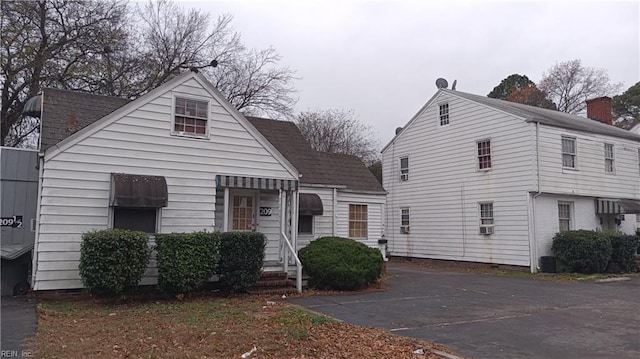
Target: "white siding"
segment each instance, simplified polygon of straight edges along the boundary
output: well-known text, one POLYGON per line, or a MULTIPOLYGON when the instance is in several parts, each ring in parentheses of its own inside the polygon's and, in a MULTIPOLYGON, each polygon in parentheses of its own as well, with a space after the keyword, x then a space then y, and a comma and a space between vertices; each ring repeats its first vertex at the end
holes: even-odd
POLYGON ((159 225, 162 233, 205 230, 212 231, 218 228, 215 217, 216 201, 216 174, 295 179, 283 164, 265 148, 193 77, 161 94, 89 136, 60 151, 49 152, 45 158, 42 188, 40 226, 37 250, 38 265, 34 289, 39 290, 73 288, 81 287, 77 266, 82 233, 90 230, 109 228, 110 211, 109 207, 110 173, 119 172, 134 174, 164 176, 167 182, 169 197, 168 207, 162 209, 159 225), (206 98, 210 104, 210 139, 196 139, 170 135, 173 95, 206 98))
POLYGON ((279 248, 281 232, 280 227, 281 223, 280 221, 281 215, 278 192, 261 192, 259 201, 258 203, 259 207, 271 207, 272 211, 271 216, 259 216, 258 226, 257 230, 265 235, 268 240, 265 252, 265 261, 280 261, 280 257, 279 248))
MULTIPOLYGON (((545 194, 535 199, 535 229, 537 257, 552 255, 551 249, 553 238, 559 230, 558 203, 559 201, 572 203, 573 207, 571 230, 576 230, 581 229, 590 230, 603 229, 598 216, 595 212, 595 198, 591 197, 563 195, 557 195, 545 194)), ((626 214, 625 219, 617 229, 628 234, 634 234, 636 229, 636 215, 630 214, 626 214)))
POLYGON ((631 198, 640 199, 640 181, 638 181, 640 170, 638 163, 638 151, 640 143, 630 140, 602 135, 592 134, 540 125, 540 156, 541 188, 543 192, 611 198, 631 198), (577 138, 577 169, 563 169, 562 162, 561 136, 568 136, 577 138), (615 158, 615 173, 611 174, 605 173, 604 143, 614 144, 615 158))
POLYGON ((473 261, 528 266, 530 262, 527 197, 529 191, 535 191, 535 134, 533 126, 504 113, 464 100, 442 91, 383 152, 383 186, 388 192, 386 218, 390 255, 453 260, 473 261), (479 202, 494 202, 495 234, 488 236, 479 234, 479 202), (477 140, 491 139, 492 170, 484 172, 477 170, 477 140), (410 207, 410 234, 400 234, 400 210, 404 207, 410 207), (438 103, 449 102, 450 126, 439 126, 438 103), (403 156, 409 156, 409 181, 400 181, 399 159, 403 156))
POLYGON ((297 246, 297 251, 309 244, 309 242, 320 237, 331 236, 333 233, 334 211, 333 206, 333 188, 324 188, 304 187, 303 184, 300 188, 300 193, 311 193, 316 194, 321 198, 323 205, 323 214, 320 216, 314 216, 313 221, 313 235, 298 235, 297 246))
POLYGON ((379 195, 363 194, 347 192, 338 192, 338 201, 336 221, 336 235, 342 237, 349 237, 349 205, 354 204, 367 205, 367 228, 367 237, 365 240, 357 239, 371 247, 378 248, 378 240, 382 239, 382 235, 384 230, 383 220, 382 216, 384 212, 385 200, 385 195, 379 195))

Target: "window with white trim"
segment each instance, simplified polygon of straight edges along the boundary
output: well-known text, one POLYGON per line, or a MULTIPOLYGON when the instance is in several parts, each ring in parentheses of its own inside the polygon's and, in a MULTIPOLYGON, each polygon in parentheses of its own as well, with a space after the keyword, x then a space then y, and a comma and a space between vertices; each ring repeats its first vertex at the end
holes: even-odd
POLYGON ((367 238, 368 222, 368 210, 367 205, 357 204, 349 204, 349 238, 367 238))
POLYGON ((137 231, 141 231, 148 234, 153 234, 157 232, 157 228, 158 208, 143 208, 121 207, 115 206, 117 207, 113 207, 113 228, 137 231))
POLYGON ((448 103, 444 103, 439 105, 439 112, 440 126, 450 125, 449 124, 449 105, 448 103))
POLYGON ((401 233, 405 234, 410 233, 410 209, 408 208, 401 208, 401 220, 400 233, 401 233))
POLYGON ((175 102, 173 132, 175 134, 199 137, 207 137, 208 133, 208 102, 184 98, 176 97, 175 102))
POLYGON ((572 226, 572 212, 573 202, 558 202, 558 210, 559 228, 559 232, 571 230, 572 226))
POLYGON ((479 217, 480 227, 480 233, 488 235, 489 234, 493 234, 494 230, 494 215, 493 202, 480 202, 479 205, 480 219, 479 217))
POLYGON ((408 157, 404 157, 400 158, 400 180, 403 181, 407 181, 409 177, 409 162, 408 157))
POLYGON ((492 165, 491 160, 491 143, 490 139, 486 139, 488 140, 477 141, 478 170, 487 170, 491 169, 492 165))
POLYGON ((564 168, 570 168, 575 169, 576 167, 577 152, 576 139, 575 137, 562 136, 562 164, 564 168))
POLYGON ((298 220, 298 233, 302 235, 312 235, 313 233, 313 215, 299 215, 298 220))
POLYGON ((604 146, 605 169, 606 174, 607 173, 613 173, 615 172, 615 168, 614 164, 615 158, 614 145, 612 144, 605 143, 604 146))

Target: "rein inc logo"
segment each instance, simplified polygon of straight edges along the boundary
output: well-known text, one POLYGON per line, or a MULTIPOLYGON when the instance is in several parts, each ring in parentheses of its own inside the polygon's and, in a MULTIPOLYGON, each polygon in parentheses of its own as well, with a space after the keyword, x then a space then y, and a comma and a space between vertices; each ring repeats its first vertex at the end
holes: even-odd
POLYGON ((33 358, 32 352, 23 350, 24 351, 12 350, 1 350, 0 353, 0 357, 3 358, 33 358))

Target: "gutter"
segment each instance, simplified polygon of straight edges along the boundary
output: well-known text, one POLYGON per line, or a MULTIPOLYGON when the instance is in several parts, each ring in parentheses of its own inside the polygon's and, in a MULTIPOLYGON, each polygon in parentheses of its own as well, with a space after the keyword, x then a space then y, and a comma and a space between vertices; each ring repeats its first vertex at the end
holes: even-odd
POLYGON ((534 223, 530 223, 532 236, 529 241, 530 263, 530 270, 533 274, 538 271, 537 259, 538 257, 536 241, 537 236, 536 229, 536 205, 535 207, 536 199, 542 194, 541 185, 540 156, 539 127, 539 122, 535 121, 535 128, 536 162, 536 182, 537 191, 531 198, 532 218, 534 223))
POLYGON ((44 152, 39 152, 38 157, 38 184, 36 216, 35 236, 32 257, 32 261, 31 286, 33 290, 39 290, 36 286, 36 275, 38 267, 38 254, 39 240, 41 224, 41 212, 42 190, 43 183, 44 161, 44 152))

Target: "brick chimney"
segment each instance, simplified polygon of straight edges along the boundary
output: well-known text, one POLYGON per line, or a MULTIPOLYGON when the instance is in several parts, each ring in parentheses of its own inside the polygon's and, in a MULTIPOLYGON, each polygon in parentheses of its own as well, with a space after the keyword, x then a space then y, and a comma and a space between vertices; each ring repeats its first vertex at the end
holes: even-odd
POLYGON ((612 125, 612 98, 604 96, 606 97, 601 97, 592 99, 586 101, 587 107, 587 117, 594 120, 602 122, 607 124, 612 125))

